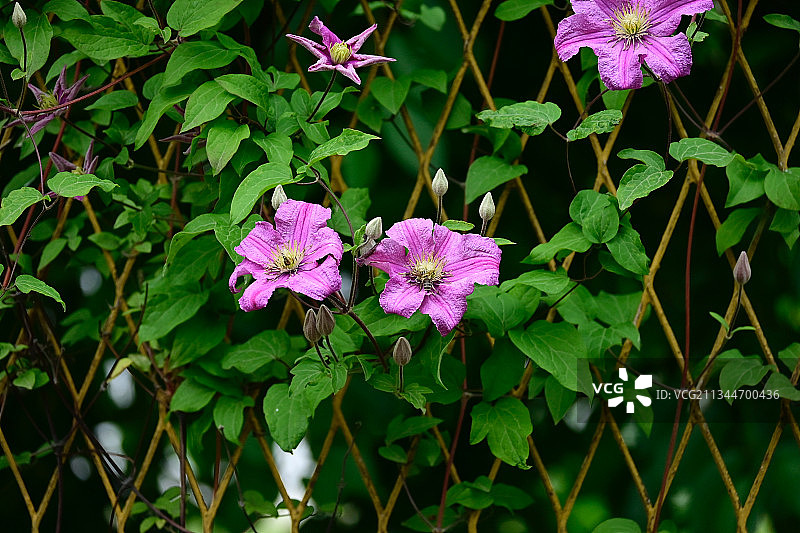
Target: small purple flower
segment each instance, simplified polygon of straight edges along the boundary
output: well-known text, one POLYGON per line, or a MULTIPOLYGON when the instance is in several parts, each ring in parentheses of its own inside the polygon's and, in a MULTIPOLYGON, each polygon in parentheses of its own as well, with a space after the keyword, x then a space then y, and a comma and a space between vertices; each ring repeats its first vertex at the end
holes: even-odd
MULTIPOLYGON (((92 139, 84 157, 83 163, 79 166, 71 162, 58 154, 53 152, 49 152, 50 159, 56 167, 59 172, 72 172, 76 174, 93 174, 98 164, 99 156, 93 156, 94 139, 92 139)), ((83 201, 84 196, 74 196, 76 200, 83 201)))
POLYGON ((321 301, 341 288, 341 276, 338 269, 343 253, 342 243, 337 233, 326 225, 331 215, 331 210, 315 204, 292 200, 288 200, 281 204, 275 214, 275 227, 261 220, 234 250, 245 258, 235 269, 229 280, 229 287, 232 292, 239 292, 236 288, 237 279, 246 274, 252 275, 255 281, 247 287, 239 301, 240 306, 245 312, 265 307, 275 289, 283 287, 321 301))
POLYGON ((290 39, 303 46, 319 60, 307 69, 310 73, 322 70, 334 70, 344 75, 357 84, 362 82, 354 69, 373 64, 396 61, 394 58, 357 53, 371 33, 377 28, 377 24, 373 25, 358 35, 344 42, 325 26, 319 18, 315 16, 308 27, 311 31, 322 37, 322 45, 307 38, 291 34, 285 35, 290 39))
POLYGON ((713 9, 713 0, 572 0, 571 4, 575 14, 560 21, 555 39, 555 48, 561 60, 565 61, 575 55, 581 47, 590 47, 598 57, 598 66, 601 79, 609 89, 616 90, 641 88, 643 81, 641 66, 644 61, 656 77, 665 83, 689 74, 692 63, 691 48, 685 34, 680 33, 673 35, 683 17, 713 9))
MULTIPOLYGON (((88 76, 84 76, 71 86, 67 87, 66 82, 66 72, 67 68, 65 65, 57 79, 52 92, 43 91, 32 84, 28 84, 28 87, 37 99, 37 104, 40 109, 48 109, 64 103, 72 101, 83 86, 88 76)), ((23 116, 22 121, 33 124, 30 128, 30 133, 34 134, 42 129, 53 119, 66 113, 68 107, 64 107, 48 113, 28 115, 23 116)), ((8 124, 9 126, 18 125, 23 123, 18 119, 8 124)))
POLYGON ((467 308, 466 297, 473 292, 475 283, 495 286, 498 282, 501 251, 492 239, 473 234, 460 234, 452 231, 427 219, 410 219, 395 224, 386 232, 389 238, 382 240, 363 262, 388 273, 390 277, 379 299, 381 307, 386 311, 408 318, 417 310, 430 316, 441 335, 446 335, 458 324, 467 308))

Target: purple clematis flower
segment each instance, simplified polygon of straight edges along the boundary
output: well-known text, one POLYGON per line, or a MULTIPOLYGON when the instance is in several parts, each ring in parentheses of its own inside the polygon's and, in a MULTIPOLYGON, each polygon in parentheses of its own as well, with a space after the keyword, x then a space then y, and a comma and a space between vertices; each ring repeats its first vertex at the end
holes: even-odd
POLYGON ((307 69, 310 73, 322 70, 334 70, 344 75, 357 84, 362 82, 354 69, 373 64, 396 61, 394 58, 373 55, 359 54, 358 51, 372 32, 377 28, 377 24, 373 25, 358 35, 344 42, 325 26, 319 18, 315 16, 308 27, 311 31, 322 37, 322 45, 307 38, 291 34, 285 35, 290 39, 303 46, 317 58, 317 62, 307 69))
POLYGON ((713 0, 572 0, 571 4, 575 14, 560 21, 555 39, 555 48, 561 60, 565 61, 575 55, 581 47, 590 47, 598 57, 598 66, 601 79, 609 89, 616 90, 641 88, 643 81, 641 66, 644 61, 653 74, 666 84, 677 78, 689 74, 692 63, 691 49, 686 35, 681 33, 674 35, 683 15, 690 15, 713 9, 713 0))
POLYGON ((408 318, 418 309, 424 314, 429 315, 441 335, 446 335, 458 324, 467 308, 466 297, 473 292, 475 283, 495 286, 499 280, 499 267, 501 251, 492 239, 473 234, 460 234, 452 231, 427 219, 410 219, 394 224, 387 232, 388 238, 381 241, 374 250, 363 262, 388 273, 390 277, 379 299, 380 304, 384 311, 408 318))
MULTIPOLYGON (((72 101, 83 86, 88 76, 84 76, 71 86, 67 87, 66 82, 66 73, 67 67, 64 66, 56 81, 52 92, 43 91, 32 84, 28 84, 28 87, 37 99, 37 104, 40 109, 48 109, 64 103, 72 101)), ((53 119, 66 113, 68 106, 54 111, 46 113, 23 116, 22 120, 18 119, 8 124, 9 126, 18 125, 24 122, 33 124, 30 128, 31 135, 41 130, 53 119)))
POLYGON ((331 210, 318 205, 290 199, 281 204, 275 215, 275 227, 266 222, 257 222, 255 227, 234 250, 245 258, 235 269, 229 280, 229 287, 232 292, 237 293, 236 284, 238 278, 246 274, 252 275, 255 281, 247 287, 239 301, 240 306, 245 312, 265 307, 274 290, 281 287, 287 288, 317 300, 322 300, 341 288, 341 276, 338 269, 343 253, 342 243, 337 233, 326 225, 331 215, 331 210))
MULTIPOLYGON (((98 164, 99 156, 93 156, 94 139, 92 139, 85 155, 82 165, 78 166, 58 154, 53 152, 49 152, 50 159, 56 167, 59 172, 72 172, 76 174, 93 174, 98 164)), ((75 196, 75 200, 82 201, 84 196, 75 196)))

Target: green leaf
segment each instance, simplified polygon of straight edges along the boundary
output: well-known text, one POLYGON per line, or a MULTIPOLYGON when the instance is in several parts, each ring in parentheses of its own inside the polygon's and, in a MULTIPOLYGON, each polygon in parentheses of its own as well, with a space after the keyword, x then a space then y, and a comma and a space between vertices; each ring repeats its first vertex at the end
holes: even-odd
POLYGON ((782 209, 778 208, 770 225, 769 229, 777 232, 781 234, 790 250, 800 235, 800 215, 797 211, 782 209))
POLYGON ((167 14, 167 22, 170 27, 179 30, 180 37, 188 37, 204 29, 212 27, 219 23, 226 14, 236 8, 243 0, 176 0, 171 6, 167 14))
POLYGON ((703 162, 707 164, 719 167, 725 167, 733 160, 734 155, 710 140, 697 138, 684 138, 679 141, 671 143, 669 147, 669 152, 672 157, 679 161, 684 161, 690 159, 695 159, 703 162))
POLYGON ((13 385, 24 389, 31 390, 35 389, 49 383, 49 377, 45 372, 38 368, 29 368, 23 372, 13 380, 13 385))
MULTIPOLYGON (((53 31, 47 16, 43 13, 37 13, 31 9, 27 9, 27 23, 23 28, 27 49, 26 77, 30 79, 33 74, 44 66, 48 59, 53 31)), ((13 57, 18 60, 20 67, 23 68, 23 45, 20 30, 15 27, 10 16, 4 28, 5 43, 13 57)))
POLYGON ((152 33, 149 39, 145 38, 146 29, 139 27, 132 31, 110 16, 98 15, 92 15, 88 23, 81 20, 73 20, 62 23, 62 30, 60 36, 66 40, 82 53, 94 60, 101 62, 124 57, 140 57, 149 53, 149 43, 152 39, 152 33))
POLYGON ((408 461, 408 457, 405 451, 401 446, 394 444, 387 446, 383 446, 378 449, 378 454, 382 457, 390 461, 400 464, 404 464, 408 461))
POLYGON ((230 442, 238 445, 244 421, 244 412, 247 402, 252 406, 253 400, 249 397, 243 399, 226 396, 221 396, 217 401, 213 411, 214 422, 218 429, 221 427, 224 435, 230 442))
POLYGON ((247 139, 250 135, 250 130, 248 124, 243 124, 238 126, 232 121, 227 120, 216 124, 209 128, 206 149, 208 158, 212 168, 214 175, 218 174, 227 164, 236 152, 242 140, 247 139))
MULTIPOLYGON (((371 204, 368 188, 349 188, 344 191, 339 199, 350 219, 354 231, 362 226, 366 224, 365 216, 371 204)), ((338 206, 334 203, 334 211, 328 225, 341 234, 350 237, 350 231, 345 218, 338 206)))
POLYGON ((765 392, 770 391, 776 391, 780 397, 792 401, 796 401, 800 400, 800 391, 792 383, 790 379, 786 376, 777 372, 773 372, 769 377, 763 389, 765 392))
POLYGON ((533 499, 528 492, 510 485, 499 483, 495 483, 491 489, 491 494, 494 501, 494 505, 506 508, 510 511, 518 510, 527 507, 533 503, 533 499))
POLYGON ((122 245, 122 240, 114 234, 107 232, 100 232, 98 233, 94 233, 87 238, 91 241, 96 244, 101 248, 105 250, 114 250, 118 248, 122 245))
POLYGON ((727 249, 739 243, 748 227, 761 211, 759 208, 750 208, 748 209, 738 209, 732 212, 717 230, 716 237, 716 246, 718 255, 722 255, 727 249))
POLYGON ((105 110, 112 111, 126 108, 136 106, 139 100, 136 94, 130 91, 124 90, 116 90, 110 93, 105 94, 93 103, 85 108, 88 110, 105 110))
POLYGON ((622 224, 619 228, 617 235, 605 244, 613 257, 620 265, 634 274, 645 275, 649 273, 649 261, 639 235, 633 228, 622 224))
POLYGON ((310 412, 305 400, 302 396, 289 394, 289 386, 283 382, 271 386, 267 392, 263 401, 263 408, 268 428, 273 439, 284 451, 289 452, 298 446, 307 431, 309 420, 314 411, 310 412))
POLYGON ((284 358, 290 352, 291 344, 289 336, 284 330, 266 330, 254 336, 245 343, 231 347, 221 361, 221 365, 223 369, 235 368, 246 374, 252 374, 268 363, 284 358))
POLYGON ((549 294, 558 294, 566 290, 571 281, 562 268, 554 272, 547 270, 536 270, 524 273, 514 279, 506 281, 501 284, 501 290, 508 291, 513 287, 519 284, 530 286, 549 294))
POLYGON ((15 281, 16 288, 23 293, 27 294, 33 291, 49 297, 61 304, 63 310, 66 311, 66 306, 59 293, 53 288, 44 282, 32 276, 25 274, 20 274, 15 281))
POLYGON ((625 518, 613 518, 600 523, 591 533, 641 533, 641 529, 637 523, 632 520, 625 518))
POLYGON ((234 95, 253 103, 262 109, 267 110, 269 106, 268 100, 269 88, 265 82, 251 75, 241 74, 227 74, 216 78, 217 83, 221 85, 225 90, 234 95))
POLYGON ((501 291, 497 286, 476 286, 474 292, 467 297, 468 307, 464 317, 483 321, 486 325, 490 334, 496 338, 503 336, 507 331, 526 319, 530 316, 518 298, 501 291))
POLYGON ((63 250, 67 243, 67 239, 63 238, 57 238, 47 243, 44 248, 41 255, 38 267, 39 272, 43 269, 59 255, 63 250))
POLYGON ((470 444, 476 444, 486 437, 491 451, 496 457, 513 466, 523 469, 531 468, 526 463, 529 453, 527 438, 532 432, 532 425, 529 411, 519 399, 510 397, 503 397, 493 405, 486 402, 482 402, 474 406, 471 412, 472 424, 470 435, 470 444))
POLYGON ((162 87, 172 86, 180 82, 185 74, 198 69, 209 70, 224 67, 231 63, 238 56, 236 52, 222 47, 219 43, 212 41, 193 41, 180 44, 172 53, 165 69, 162 87))
POLYGON ((181 132, 187 131, 197 126, 213 120, 221 115, 225 110, 227 106, 235 97, 229 93, 219 84, 214 80, 204 83, 191 94, 188 99, 185 111, 185 121, 181 128, 181 132))
MULTIPOLYGON (((719 380, 720 386, 723 392, 734 392, 744 386, 754 386, 764 377, 771 367, 763 364, 758 358, 747 358, 743 359, 736 359, 728 362, 721 370, 719 380)), ((726 395, 726 399, 728 403, 732 403, 734 398, 726 395)))
POLYGON ((470 482, 464 482, 458 483, 449 488, 446 493, 446 506, 461 505, 470 509, 485 509, 493 504, 493 499, 490 493, 491 485, 491 480, 485 476, 481 476, 474 483, 470 482))
POLYGON ((223 342, 226 331, 226 325, 223 321, 210 319, 202 315, 198 314, 191 320, 178 327, 169 356, 170 368, 174 369, 189 363, 201 357, 223 342))
POLYGON ((292 174, 291 169, 287 163, 265 163, 256 168, 244 178, 236 190, 231 203, 230 220, 231 224, 237 224, 247 217, 258 200, 268 191, 279 185, 288 184, 298 180, 292 174))
POLYGON ((517 329, 509 331, 509 337, 516 346, 535 363, 554 377, 565 387, 572 391, 581 391, 586 392, 586 387, 591 388, 590 384, 580 383, 578 371, 579 364, 578 360, 586 357, 586 349, 581 336, 573 325, 564 322, 550 323, 540 319, 524 330, 517 329))
POLYGON ((288 135, 277 133, 271 133, 265 137, 259 132, 255 132, 251 138, 266 154, 268 162, 277 163, 282 163, 289 165, 293 156, 293 148, 291 139, 288 135))
POLYGON ((474 224, 464 221, 452 219, 443 222, 443 226, 453 231, 465 232, 474 229, 474 224))
POLYGON ((488 401, 493 401, 507 394, 519 381, 523 374, 525 358, 524 354, 519 350, 506 337, 496 338, 491 354, 481 366, 480 373, 483 390, 483 400, 488 401))
POLYGON ((0 202, 0 226, 4 226, 13 224, 25 209, 45 198, 39 191, 31 187, 23 187, 12 191, 0 202))
POLYGON ((764 187, 767 197, 776 205, 781 208, 794 211, 800 210, 800 167, 790 168, 783 172, 776 168, 771 168, 765 178, 764 187))
POLYGON ((196 412, 208 405, 216 393, 216 391, 198 383, 190 379, 185 379, 178 387, 172 397, 170 404, 170 410, 174 412, 176 411, 187 412, 196 412))
POLYGON ((553 4, 553 0, 507 0, 499 4, 495 12, 495 17, 504 21, 511 21, 518 20, 526 16, 533 10, 540 7, 553 4))
POLYGON ((580 225, 574 222, 570 222, 547 242, 536 246, 529 255, 523 262, 535 264, 546 263, 552 259, 559 252, 563 250, 567 250, 579 252, 585 252, 591 247, 592 243, 586 238, 580 225))
POLYGON ((476 114, 477 118, 496 128, 507 128, 518 127, 525 133, 532 136, 542 133, 547 126, 555 122, 561 115, 561 110, 556 104, 548 102, 543 104, 533 101, 526 101, 503 107, 496 111, 486 110, 476 114))
POLYGON ((744 160, 742 156, 737 154, 732 161, 726 168, 726 173, 729 183, 729 190, 724 207, 730 207, 750 201, 763 196, 765 192, 765 181, 768 171, 759 169, 752 163, 744 160))
POLYGON ((48 187, 58 195, 64 197, 86 196, 92 188, 99 187, 106 192, 113 190, 118 185, 110 181, 98 178, 92 174, 76 174, 72 172, 59 172, 47 181, 48 187))
POLYGON ((575 391, 571 391, 560 384, 554 376, 550 375, 545 382, 545 396, 548 407, 554 422, 556 425, 563 418, 576 399, 575 391))
POLYGON ((171 264, 178 251, 192 240, 196 236, 207 231, 213 230, 221 219, 226 219, 225 215, 219 214, 203 213, 196 218, 188 222, 182 231, 175 234, 170 241, 169 248, 165 262, 165 269, 171 264))
POLYGON ((583 120, 578 127, 567 132, 566 136, 569 142, 585 138, 592 134, 598 134, 612 132, 622 119, 622 112, 615 109, 605 110, 590 115, 583 120))
POLYGON ((386 432, 386 442, 387 446, 400 439, 420 434, 438 425, 443 420, 438 418, 425 416, 416 416, 403 419, 398 416, 389 423, 386 432))
POLYGON ((48 13, 52 13, 56 15, 63 21, 67 21, 75 19, 88 20, 89 18, 89 13, 80 3, 73 0, 51 0, 46 3, 42 9, 43 12, 48 13))
POLYGON ((153 132, 159 120, 164 113, 174 105, 180 102, 192 94, 195 88, 189 84, 183 84, 173 87, 169 87, 158 91, 148 107, 142 119, 135 137, 135 149, 138 150, 146 142, 148 138, 153 132))
POLYGON ((610 196, 591 190, 583 190, 578 193, 570 204, 569 213, 574 222, 580 225, 584 236, 592 243, 601 243, 609 241, 617 234, 619 226, 619 214, 610 196))
POLYGON ((419 70, 415 70, 410 74, 413 81, 420 84, 434 89, 442 93, 447 93, 447 74, 443 70, 421 69, 419 70))
POLYGON ((654 167, 658 170, 662 171, 665 170, 665 163, 661 155, 649 150, 644 150, 625 148, 618 153, 618 157, 624 159, 633 159, 641 161, 648 167, 654 167))
POLYGON ((148 302, 139 332, 139 337, 141 342, 156 340, 164 336, 177 326, 193 317, 209 298, 209 291, 199 291, 199 287, 184 286, 175 288, 166 296, 155 302, 148 302))
POLYGON ((395 80, 383 77, 379 77, 374 79, 370 87, 371 92, 378 102, 380 103, 394 115, 398 113, 408 94, 411 80, 408 78, 402 78, 395 80))
MULTIPOLYGON (((371 140, 381 138, 379 137, 356 130, 347 128, 338 136, 333 138, 317 147, 311 152, 307 165, 309 167, 315 163, 333 155, 345 155, 353 151, 360 150, 366 147, 371 140)), ((298 174, 305 172, 306 166, 298 168, 298 174)))
POLYGON ((790 372, 794 372, 800 360, 800 343, 793 343, 778 353, 778 358, 786 365, 790 372))
POLYGON ((786 14, 776 14, 768 14, 763 16, 764 21, 774 26, 779 28, 793 30, 800 33, 800 22, 786 14))
POLYGON ((526 173, 528 168, 524 165, 513 165, 500 158, 492 156, 484 156, 475 160, 469 168, 466 180, 465 202, 469 204, 476 199, 498 186, 526 173))
POLYGON ((641 165, 636 165, 627 170, 621 179, 617 193, 617 199, 619 203, 619 209, 624 211, 630 207, 635 200, 646 197, 655 190, 665 185, 669 182, 673 175, 673 171, 660 170, 656 167, 641 165))

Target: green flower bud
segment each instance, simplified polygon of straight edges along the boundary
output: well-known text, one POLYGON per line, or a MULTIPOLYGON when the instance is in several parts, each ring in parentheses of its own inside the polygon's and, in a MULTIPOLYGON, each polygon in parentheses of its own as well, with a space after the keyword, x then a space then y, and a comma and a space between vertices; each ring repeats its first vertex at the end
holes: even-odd
POLYGON ((405 337, 402 336, 398 338, 393 351, 393 359, 401 368, 410 362, 412 355, 412 349, 409 342, 405 337))
POLYGON ((435 195, 440 198, 447 192, 449 186, 447 178, 443 170, 440 167, 437 171, 432 181, 432 189, 435 195))
POLYGON ((330 53, 331 59, 334 64, 342 64, 346 62, 351 57, 352 53, 349 46, 343 42, 339 42, 333 44, 330 48, 330 53))
POLYGON ((375 217, 366 225, 365 236, 369 239, 376 240, 380 238, 383 234, 382 221, 382 217, 375 217))
POLYGON ((272 197, 271 202, 273 209, 277 210, 281 204, 287 200, 288 198, 282 186, 278 185, 274 189, 272 197))
POLYGON ((316 321, 316 326, 318 334, 325 337, 331 334, 335 327, 335 319, 331 311, 327 306, 323 304, 320 307, 317 312, 316 321))
POLYGON ((25 26, 27 22, 27 18, 25 13, 17 1, 14 4, 12 16, 12 22, 17 28, 21 29, 25 26))

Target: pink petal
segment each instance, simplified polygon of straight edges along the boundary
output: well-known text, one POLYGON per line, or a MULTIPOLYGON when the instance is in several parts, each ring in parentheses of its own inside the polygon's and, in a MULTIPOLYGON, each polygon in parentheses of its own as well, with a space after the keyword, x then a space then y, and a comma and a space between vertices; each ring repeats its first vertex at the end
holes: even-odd
POLYGON ((589 47, 599 55, 601 51, 609 47, 614 35, 613 27, 606 21, 598 21, 582 14, 577 14, 566 18, 559 22, 557 33, 554 42, 555 47, 560 59, 566 61, 577 53, 581 47, 589 47))
POLYGON ((250 232, 234 250, 242 256, 260 265, 266 265, 272 263, 274 251, 283 244, 281 237, 268 222, 259 221, 254 228, 250 232))
POLYGON ((410 282, 403 277, 398 275, 390 278, 379 298, 379 302, 384 311, 388 313, 393 313, 408 318, 419 308, 426 296, 424 291, 414 284, 410 282))
POLYGON ((685 76, 690 73, 692 62, 691 48, 685 34, 680 33, 671 37, 647 38, 644 59, 648 66, 661 81, 668 83, 679 77, 685 76))
POLYGON ((388 57, 374 55, 360 54, 352 54, 351 58, 345 63, 348 65, 352 65, 353 68, 360 68, 369 65, 396 61, 396 59, 388 57))
POLYGON ((654 7, 650 9, 650 19, 653 24, 651 28, 651 34, 657 36, 665 36, 670 35, 676 30, 679 25, 683 15, 691 15, 707 11, 714 8, 713 0, 658 0, 653 2, 654 7))
POLYGON ((229 288, 231 292, 236 293, 240 292, 236 288, 236 284, 239 278, 247 274, 251 275, 257 279, 266 279, 265 269, 260 265, 246 258, 242 262, 237 265, 229 279, 229 288))
POLYGON ((356 84, 360 85, 361 81, 358 75, 355 70, 354 65, 349 63, 344 65, 340 64, 334 65, 335 70, 351 80, 356 84))
POLYGON ((309 25, 309 29, 314 33, 321 36, 323 40, 323 45, 329 50, 332 45, 343 41, 326 27, 316 15, 309 25))
POLYGON ((333 65, 330 59, 322 58, 308 68, 308 72, 315 72, 325 70, 340 70, 336 67, 340 67, 340 65, 333 65))
POLYGON ((412 218, 396 223, 386 232, 388 236, 407 248, 412 256, 416 257, 425 255, 434 251, 434 241, 432 232, 433 228, 433 223, 430 219, 412 218))
POLYGON ((311 40, 304 37, 291 34, 285 36, 304 47, 316 57, 321 60, 330 61, 327 51, 325 47, 311 40))
POLYGON ((241 309, 247 312, 265 307, 276 288, 281 286, 277 280, 257 280, 246 288, 239 302, 241 309))
POLYGON ((450 275, 447 279, 448 283, 467 282, 471 284, 496 285, 499 281, 499 267, 501 255, 501 250, 492 239, 473 234, 461 235, 454 232, 449 232, 457 237, 452 237, 444 243, 439 242, 439 233, 437 233, 438 256, 446 258, 445 271, 450 275))
POLYGON ((338 263, 334 258, 329 256, 321 264, 314 268, 309 270, 297 272, 296 274, 289 275, 281 285, 299 293, 303 294, 316 300, 322 300, 340 289, 342 280, 338 267, 338 263))
POLYGON ((571 4, 573 11, 577 14, 586 16, 597 21, 606 21, 613 16, 613 12, 629 3, 629 0, 572 0, 571 4))
POLYGON ((374 24, 359 34, 347 40, 346 43, 349 47, 352 54, 358 51, 364 43, 367 38, 372 34, 377 27, 377 24, 374 24))
POLYGON ((625 50, 623 44, 620 42, 612 46, 608 46, 598 53, 598 66, 601 79, 610 90, 636 89, 642 87, 643 79, 641 68, 642 57, 646 52, 646 46, 630 46, 625 50))
POLYGON ((275 215, 275 227, 284 243, 298 243, 302 248, 313 242, 315 234, 325 227, 331 215, 331 209, 315 204, 289 199, 280 205, 275 215))
POLYGON ((427 294, 420 307, 422 313, 430 316, 439 333, 443 336, 447 335, 460 321, 467 308, 466 296, 473 292, 474 286, 470 283, 460 283, 450 284, 444 283, 439 285, 436 292, 427 294))
POLYGON ((398 274, 407 272, 409 268, 405 247, 398 242, 392 239, 385 239, 378 244, 374 250, 363 262, 368 265, 379 269, 387 273, 392 277, 398 274))

